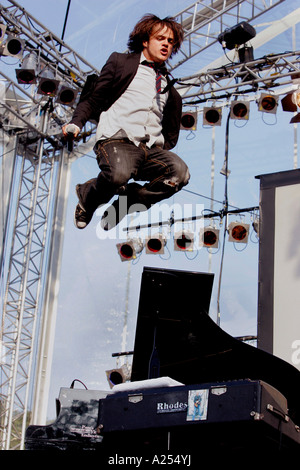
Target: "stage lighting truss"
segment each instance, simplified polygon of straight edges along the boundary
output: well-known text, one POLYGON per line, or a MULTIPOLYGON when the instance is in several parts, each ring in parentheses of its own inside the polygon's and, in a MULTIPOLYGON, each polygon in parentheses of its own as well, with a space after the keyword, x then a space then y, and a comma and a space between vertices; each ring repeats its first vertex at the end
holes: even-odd
POLYGON ((258 101, 258 110, 262 112, 274 114, 276 114, 278 105, 278 96, 275 95, 271 93, 262 93, 259 98, 258 101))
POLYGON ((182 113, 181 120, 180 129, 185 130, 193 130, 193 131, 197 129, 197 112, 189 111, 185 111, 187 112, 182 113))
POLYGON ((34 50, 28 51, 27 55, 23 58, 25 47, 25 41, 19 38, 17 34, 7 33, 6 25, 0 24, 0 55, 7 56, 12 56, 20 60, 20 67, 15 70, 17 80, 18 84, 29 85, 38 83, 36 94, 51 97, 57 97, 56 102, 65 106, 73 106, 76 100, 78 94, 78 90, 72 87, 72 84, 61 82, 56 76, 55 70, 44 64, 39 64, 39 54, 34 50))
POLYGON ((250 225, 240 222, 231 222, 228 227, 228 231, 229 235, 228 241, 231 242, 241 243, 248 244, 249 230, 250 225))
POLYGON ((174 234, 174 250, 183 252, 192 251, 194 250, 194 233, 190 231, 186 230, 182 230, 177 232, 174 234))
POLYGON ((210 225, 200 229, 199 236, 199 246, 201 247, 214 248, 218 248, 219 244, 219 229, 210 225))
POLYGON ((111 389, 116 385, 129 381, 131 376, 131 372, 129 367, 127 364, 123 364, 120 368, 111 369, 106 371, 106 374, 109 385, 111 389))
POLYGON ((165 235, 161 233, 159 233, 152 235, 148 236, 145 240, 145 250, 146 254, 164 254, 164 249, 166 245, 167 241, 165 235))
POLYGON ((220 107, 214 106, 208 107, 210 106, 207 106, 203 108, 203 125, 216 126, 221 126, 222 118, 222 108, 220 107))
POLYGON ((130 261, 136 259, 137 255, 141 253, 144 247, 143 242, 140 238, 132 238, 134 239, 130 239, 125 242, 119 243, 116 245, 121 261, 130 261))
POLYGON ((231 119, 240 120, 249 120, 250 106, 250 102, 245 100, 235 100, 231 102, 230 111, 230 117, 231 119))

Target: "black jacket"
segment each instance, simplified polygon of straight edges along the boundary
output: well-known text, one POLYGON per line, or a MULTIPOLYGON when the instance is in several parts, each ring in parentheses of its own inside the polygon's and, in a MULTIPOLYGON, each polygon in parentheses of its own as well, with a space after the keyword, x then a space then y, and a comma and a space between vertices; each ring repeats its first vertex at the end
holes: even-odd
MULTIPOLYGON (((74 112, 71 122, 82 128, 94 113, 98 111, 106 111, 124 92, 136 74, 139 64, 140 58, 140 54, 131 53, 131 54, 113 52, 102 69, 95 86, 93 93, 85 100, 79 103, 74 112)), ((163 112, 162 131, 165 140, 164 149, 171 149, 176 145, 179 135, 182 105, 181 97, 174 87, 170 87, 168 99, 163 112)))

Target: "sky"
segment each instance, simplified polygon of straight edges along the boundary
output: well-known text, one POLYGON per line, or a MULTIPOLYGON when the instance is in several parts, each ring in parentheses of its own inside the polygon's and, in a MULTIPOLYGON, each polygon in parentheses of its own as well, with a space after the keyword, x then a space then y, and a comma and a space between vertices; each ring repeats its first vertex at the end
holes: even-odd
MULTIPOLYGON (((165 253, 160 256, 146 254, 144 250, 133 262, 121 262, 115 245, 127 239, 123 229, 130 221, 124 220, 115 234, 105 236, 99 228, 103 208, 98 210, 89 226, 84 230, 75 229, 73 218, 76 203, 75 186, 99 174, 94 154, 91 152, 73 162, 65 229, 65 233, 49 399, 48 420, 55 417, 55 403, 60 387, 68 387, 74 379, 79 379, 90 389, 109 390, 105 372, 119 365, 112 353, 133 350, 142 271, 146 266, 214 273, 214 282, 209 314, 216 321, 219 281, 221 286, 221 294, 219 299, 221 328, 233 336, 257 335, 258 270, 258 237, 251 228, 248 245, 225 242, 223 270, 220 278, 222 244, 210 254, 205 247, 188 253, 175 252, 173 248, 173 238, 175 231, 184 228, 198 233, 200 223, 178 224, 171 229, 165 253), (124 330, 125 317, 127 322, 124 330)), ((259 175, 292 169, 300 165, 294 161, 294 127, 289 123, 291 115, 279 109, 276 115, 262 113, 257 110, 257 103, 251 101, 249 121, 229 121, 229 161, 228 196, 230 206, 241 208, 259 206, 259 175)), ((96 0, 71 0, 64 41, 100 71, 111 51, 126 51, 129 32, 144 13, 154 13, 161 17, 175 15, 193 2, 181 0, 125 0, 96 0)), ((181 131, 179 141, 174 150, 190 166, 191 180, 186 188, 148 214, 149 220, 155 223, 160 216, 167 220, 174 209, 175 215, 197 215, 212 208, 216 211, 222 210, 225 191, 225 178, 220 172, 223 166, 225 151, 225 128, 228 109, 225 108, 221 126, 215 127, 204 126, 199 117, 196 132, 181 131)), ((54 33, 61 36, 68 0, 39 0, 24 0, 19 3, 37 19, 54 33)), ((292 31, 288 30, 254 51, 254 57, 258 58, 271 53, 280 53, 300 47, 299 25, 296 29, 296 44, 293 43, 292 31)), ((181 67, 180 76, 191 75, 224 54, 219 43, 181 67)), ((259 31, 268 23, 280 19, 299 6, 297 0, 288 0, 251 24, 259 31)), ((253 220, 247 212, 244 217, 230 216, 229 222, 239 220, 252 225, 253 220)), ((223 240, 223 227, 216 218, 215 223, 223 240)), ((139 232, 138 236, 146 236, 148 232, 139 232)), ((186 296, 198 293, 185 292, 186 296)), ((296 141, 299 146, 299 138, 296 133, 296 141)), ((132 223, 140 223, 136 217, 132 223)))

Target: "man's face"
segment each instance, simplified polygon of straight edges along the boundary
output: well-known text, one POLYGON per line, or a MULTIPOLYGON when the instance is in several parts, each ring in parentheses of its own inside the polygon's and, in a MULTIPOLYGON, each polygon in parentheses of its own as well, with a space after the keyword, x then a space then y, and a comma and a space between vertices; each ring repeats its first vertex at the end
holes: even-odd
POLYGON ((165 26, 162 30, 157 26, 153 31, 148 41, 144 41, 143 45, 144 47, 143 52, 147 60, 158 63, 162 63, 167 60, 170 56, 172 52, 174 43, 174 35, 171 29, 165 26))

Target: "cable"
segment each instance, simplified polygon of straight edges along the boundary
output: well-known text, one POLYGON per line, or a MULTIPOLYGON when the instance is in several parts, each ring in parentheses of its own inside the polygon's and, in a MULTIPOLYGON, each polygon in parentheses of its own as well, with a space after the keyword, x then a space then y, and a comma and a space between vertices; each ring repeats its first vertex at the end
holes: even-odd
MULTIPOLYGON (((190 193, 198 196, 209 200, 218 203, 223 204, 224 202, 225 201, 220 201, 215 199, 193 191, 183 188, 182 191, 188 192, 190 193)), ((228 205, 229 208, 229 206, 236 209, 240 209, 236 206, 232 205, 228 205)))
MULTIPOLYGON (((72 0, 68 0, 68 2, 65 18, 63 28, 61 39, 63 42, 65 33, 68 17, 71 1, 72 0)), ((60 44, 59 51, 61 51, 62 45, 63 44, 60 44)))
POLYGON ((78 382, 82 384, 86 390, 88 390, 86 386, 82 381, 78 379, 74 379, 71 384, 70 387, 72 389, 74 388, 75 382, 78 382))
POLYGON ((227 227, 227 220, 228 198, 228 160, 229 138, 229 131, 230 111, 228 114, 226 125, 225 151, 225 189, 224 212, 224 219, 225 217, 224 231, 222 249, 221 258, 218 287, 217 302, 217 325, 220 326, 220 298, 221 286, 223 267, 224 260, 225 246, 227 227))

